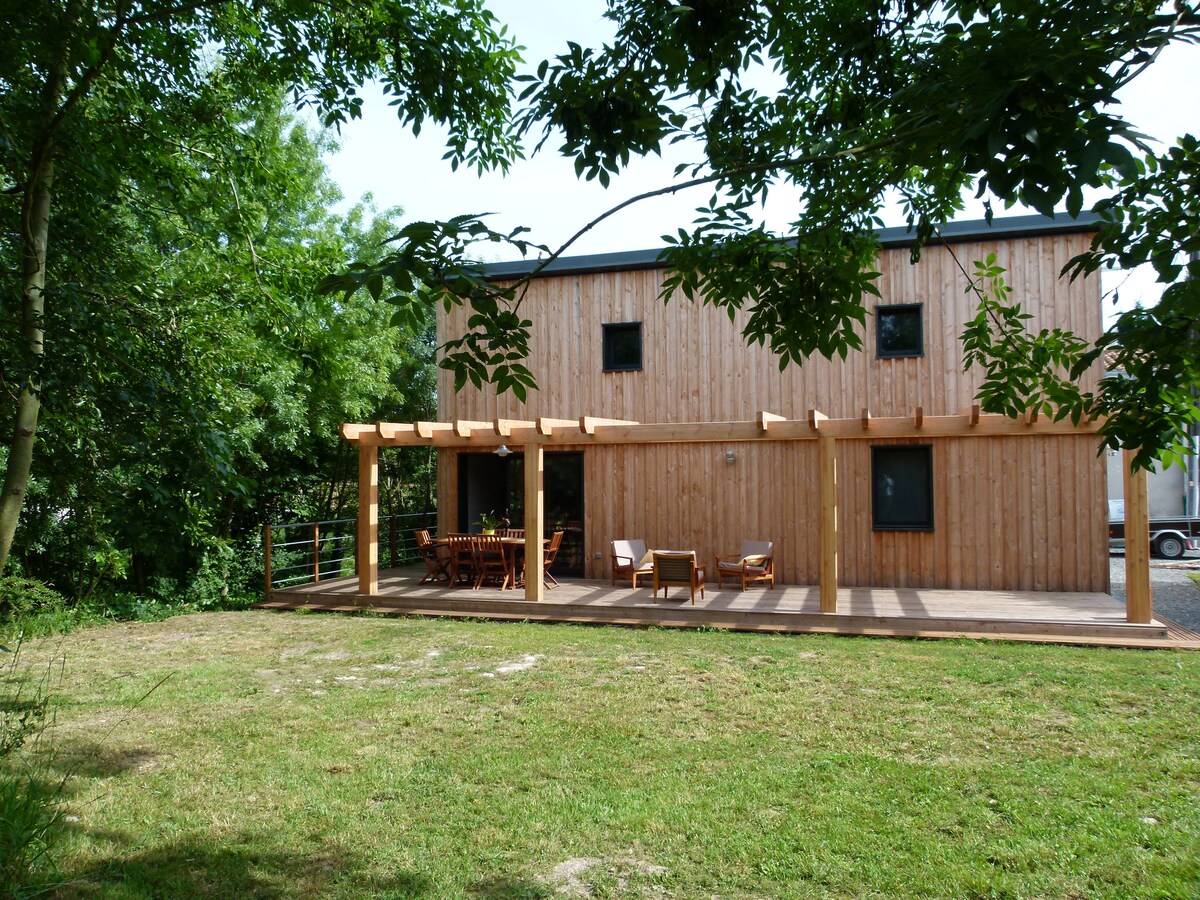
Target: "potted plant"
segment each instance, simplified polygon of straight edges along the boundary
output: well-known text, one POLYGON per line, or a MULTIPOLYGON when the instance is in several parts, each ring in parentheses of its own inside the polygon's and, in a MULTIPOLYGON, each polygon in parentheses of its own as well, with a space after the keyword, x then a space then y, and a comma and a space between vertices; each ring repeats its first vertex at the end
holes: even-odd
POLYGON ((494 510, 486 513, 481 513, 479 520, 476 524, 481 528, 483 534, 488 535, 494 534, 497 527, 501 525, 502 521, 502 517, 496 515, 494 510))

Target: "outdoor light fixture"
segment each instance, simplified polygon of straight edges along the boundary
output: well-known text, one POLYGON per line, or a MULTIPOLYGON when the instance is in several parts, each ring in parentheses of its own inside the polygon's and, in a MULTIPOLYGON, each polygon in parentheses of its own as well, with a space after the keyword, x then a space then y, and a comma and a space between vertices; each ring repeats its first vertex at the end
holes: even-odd
POLYGON ((503 444, 495 450, 494 454, 503 458, 511 455, 513 451, 509 449, 506 445, 503 444))
POLYGON ((734 464, 736 460, 736 452, 731 449, 725 451, 725 460, 727 464, 734 464))

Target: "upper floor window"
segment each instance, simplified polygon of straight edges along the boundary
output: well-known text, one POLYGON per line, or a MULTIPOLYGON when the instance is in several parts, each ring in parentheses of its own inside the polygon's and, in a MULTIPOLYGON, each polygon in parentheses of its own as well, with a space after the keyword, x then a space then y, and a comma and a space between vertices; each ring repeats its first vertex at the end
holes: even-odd
POLYGON ((642 322, 631 322, 603 324, 603 368, 604 372, 623 371, 640 371, 642 367, 642 322))
POLYGON ((883 358, 912 357, 923 356, 923 305, 919 303, 878 306, 875 311, 877 342, 877 357, 883 358))
POLYGON ((872 501, 874 530, 915 531, 933 531, 933 504, 932 449, 930 445, 872 446, 872 501))

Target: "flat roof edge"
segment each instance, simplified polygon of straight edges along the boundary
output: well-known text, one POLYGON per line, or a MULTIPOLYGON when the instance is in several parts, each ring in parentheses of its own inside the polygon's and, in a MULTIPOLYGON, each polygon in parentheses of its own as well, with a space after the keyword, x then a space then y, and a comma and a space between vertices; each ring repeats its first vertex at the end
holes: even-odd
MULTIPOLYGON (((989 226, 985 219, 946 223, 927 244, 934 245, 996 239, 1008 239, 1096 231, 1100 218, 1094 213, 1086 211, 1073 219, 1064 214, 1054 217, 1035 215, 994 218, 989 226)), ((666 246, 659 248, 557 258, 536 276, 549 277, 617 271, 631 271, 666 267, 660 258, 666 246)), ((488 280, 508 280, 528 275, 539 264, 536 259, 482 264, 479 269, 488 280)), ((914 232, 905 225, 880 229, 877 233, 883 249, 894 249, 912 245, 915 240, 914 232)))

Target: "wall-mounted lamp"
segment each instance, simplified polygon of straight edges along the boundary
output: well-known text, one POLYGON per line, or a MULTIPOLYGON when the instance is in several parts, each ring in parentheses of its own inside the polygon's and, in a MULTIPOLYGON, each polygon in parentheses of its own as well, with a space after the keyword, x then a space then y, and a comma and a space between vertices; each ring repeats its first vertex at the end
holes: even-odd
POLYGON ((495 450, 494 454, 503 458, 510 455, 514 452, 505 445, 503 444, 495 450))
POLYGON ((736 460, 736 452, 731 449, 725 451, 725 462, 728 464, 734 464, 736 460))

